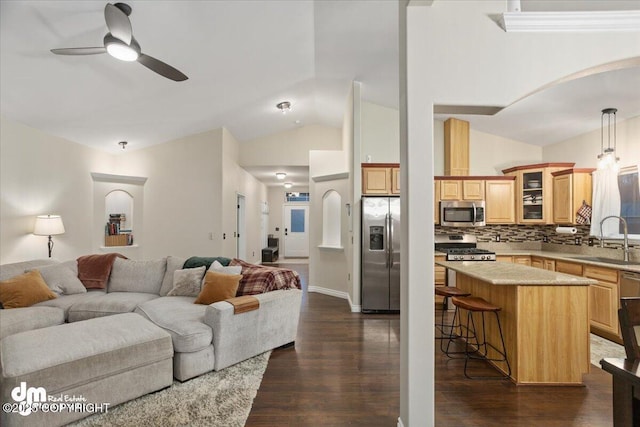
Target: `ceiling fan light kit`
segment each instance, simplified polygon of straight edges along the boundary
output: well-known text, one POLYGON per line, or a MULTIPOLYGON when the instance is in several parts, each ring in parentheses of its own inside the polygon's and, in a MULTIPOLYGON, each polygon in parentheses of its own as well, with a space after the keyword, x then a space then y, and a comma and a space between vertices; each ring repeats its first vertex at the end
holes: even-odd
POLYGON ((290 111, 291 111, 291 103, 287 101, 284 101, 279 103, 275 106, 284 114, 285 114, 290 111))
POLYGON ((69 48, 52 49, 51 52, 60 55, 90 55, 106 53, 117 59, 130 62, 137 61, 144 66, 158 74, 175 81, 183 81, 188 79, 187 76, 175 68, 159 60, 141 52, 141 48, 137 41, 133 37, 131 23, 129 19, 132 10, 130 6, 124 3, 109 4, 105 6, 104 16, 106 24, 109 31, 105 36, 103 40, 103 47, 69 48))

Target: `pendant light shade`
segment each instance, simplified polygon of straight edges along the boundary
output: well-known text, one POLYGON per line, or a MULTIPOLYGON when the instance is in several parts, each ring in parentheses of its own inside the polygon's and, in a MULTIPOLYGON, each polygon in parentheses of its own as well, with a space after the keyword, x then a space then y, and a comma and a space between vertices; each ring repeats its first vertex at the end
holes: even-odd
POLYGON ((616 118, 617 108, 607 108, 602 110, 601 121, 601 152, 598 156, 598 169, 614 168, 618 169, 618 163, 620 159, 616 156, 616 118))

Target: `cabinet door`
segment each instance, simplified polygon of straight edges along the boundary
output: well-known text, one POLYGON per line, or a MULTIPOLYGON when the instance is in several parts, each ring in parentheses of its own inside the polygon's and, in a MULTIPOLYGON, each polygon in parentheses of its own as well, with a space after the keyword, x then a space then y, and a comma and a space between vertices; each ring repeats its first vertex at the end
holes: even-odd
POLYGON ((362 192, 364 194, 390 194, 391 190, 391 168, 385 167, 366 167, 362 169, 362 183, 363 187, 362 192))
POLYGON ((528 256, 514 256, 514 263, 517 264, 529 266, 531 266, 531 258, 528 256))
POLYGON ((462 200, 484 200, 485 193, 484 182, 483 180, 462 180, 462 200))
POLYGON ((555 271, 555 262, 554 260, 550 260, 546 259, 543 261, 544 265, 544 269, 552 271, 555 271))
POLYGON ((441 180, 440 183, 440 200, 462 200, 462 181, 458 180, 441 180))
POLYGON ((518 223, 531 224, 531 223, 540 224, 546 223, 547 218, 545 215, 547 201, 545 196, 552 193, 547 188, 546 174, 544 169, 531 169, 520 171, 518 175, 519 196, 517 199, 519 215, 518 223))
MULTIPOLYGON (((436 287, 441 286, 446 286, 446 268, 435 264, 434 270, 434 284, 436 287)), ((440 304, 441 305, 443 301, 443 297, 435 294, 435 300, 436 304, 440 304)), ((436 256, 435 259, 437 260, 444 261, 445 257, 443 256, 436 256)))
POLYGON ((532 257, 531 258, 531 266, 534 267, 544 269, 544 262, 542 258, 532 257))
POLYGON ((393 167, 392 169, 391 167, 391 193, 394 194, 400 194, 400 168, 393 167))
POLYGON ((591 325, 605 330, 613 334, 618 335, 618 320, 617 316, 618 304, 618 294, 617 285, 606 282, 600 282, 590 286, 589 295, 589 302, 591 317, 591 325))
POLYGON ((515 181, 496 180, 498 181, 486 181, 485 186, 486 207, 485 218, 487 224, 514 224, 516 219, 515 204, 515 181))
POLYGON ((437 179, 434 183, 434 220, 435 224, 439 224, 440 220, 440 203, 439 203, 441 199, 441 185, 440 187, 441 182, 437 179))
POLYGON ((553 222, 557 224, 570 224, 574 223, 573 216, 574 209, 573 205, 572 182, 573 175, 568 174, 553 177, 553 222))

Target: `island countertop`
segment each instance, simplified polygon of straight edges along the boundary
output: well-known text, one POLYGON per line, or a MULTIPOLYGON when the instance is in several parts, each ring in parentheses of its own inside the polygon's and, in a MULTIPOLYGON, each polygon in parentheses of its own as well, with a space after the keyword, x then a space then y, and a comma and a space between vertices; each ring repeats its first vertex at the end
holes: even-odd
POLYGON ((495 285, 568 285, 585 286, 598 283, 596 280, 517 264, 499 262, 457 261, 442 261, 436 260, 436 264, 465 275, 495 285))

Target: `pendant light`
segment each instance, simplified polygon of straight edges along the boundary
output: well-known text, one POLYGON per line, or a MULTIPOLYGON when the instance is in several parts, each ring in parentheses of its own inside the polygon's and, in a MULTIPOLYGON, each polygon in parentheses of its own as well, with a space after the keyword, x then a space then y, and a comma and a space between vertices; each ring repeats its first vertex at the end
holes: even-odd
POLYGON ((616 155, 616 118, 617 108, 607 108, 602 110, 601 121, 601 153, 597 156, 599 160, 598 165, 598 169, 612 168, 616 169, 619 167, 618 163, 620 159, 616 155), (606 139, 607 143, 605 149, 605 114, 606 116, 606 139), (613 127, 612 124, 612 118, 613 120, 613 127))

